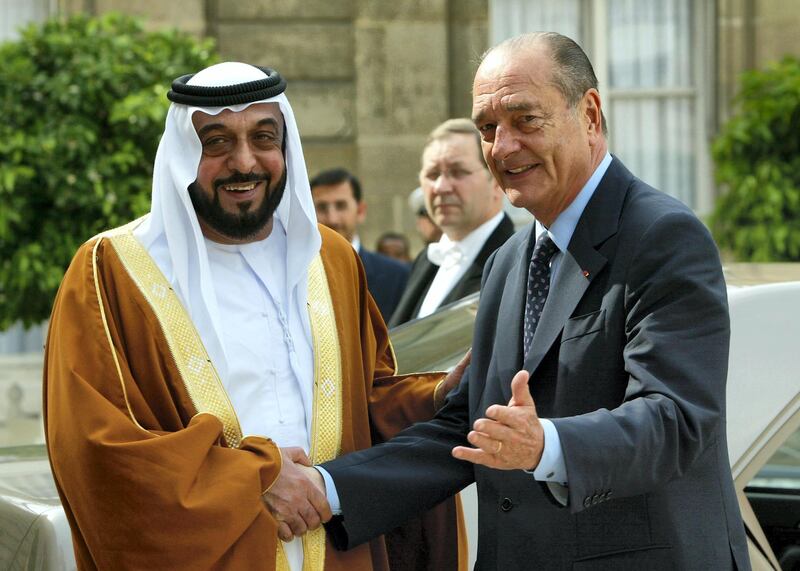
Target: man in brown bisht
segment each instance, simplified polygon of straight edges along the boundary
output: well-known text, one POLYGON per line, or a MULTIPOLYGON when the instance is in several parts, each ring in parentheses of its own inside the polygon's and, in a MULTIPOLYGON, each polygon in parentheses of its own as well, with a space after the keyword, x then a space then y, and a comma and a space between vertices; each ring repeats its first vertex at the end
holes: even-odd
MULTIPOLYGON (((332 550, 319 523, 331 518, 328 505, 295 464, 319 463, 371 445, 371 433, 385 439, 409 423, 430 417, 460 373, 399 377, 385 325, 367 289, 363 269, 353 248, 335 232, 317 225, 299 135, 282 78, 271 69, 226 62, 175 80, 169 95, 171 104, 155 161, 151 214, 93 238, 78 251, 61 285, 52 314, 45 361, 45 417, 48 449, 55 480, 72 529, 78 568, 112 570, 289 569, 293 571, 385 569, 388 563, 382 539, 345 553, 332 550)), ((451 524, 430 552, 430 567, 464 568, 466 549, 457 532, 458 508, 453 502, 443 507, 451 524)))

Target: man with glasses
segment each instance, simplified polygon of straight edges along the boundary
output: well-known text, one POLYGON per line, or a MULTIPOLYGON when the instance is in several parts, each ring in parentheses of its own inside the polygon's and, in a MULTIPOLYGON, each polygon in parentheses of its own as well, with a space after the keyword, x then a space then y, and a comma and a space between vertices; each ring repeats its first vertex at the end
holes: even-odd
POLYGON ((492 177, 481 154, 480 134, 469 119, 450 119, 435 128, 430 134, 422 155, 420 182, 424 195, 426 209, 435 223, 444 232, 440 240, 427 246, 414 261, 408 284, 389 322, 393 326, 433 313, 439 307, 479 290, 483 267, 488 257, 514 233, 513 223, 502 211, 502 191, 492 184, 492 177))

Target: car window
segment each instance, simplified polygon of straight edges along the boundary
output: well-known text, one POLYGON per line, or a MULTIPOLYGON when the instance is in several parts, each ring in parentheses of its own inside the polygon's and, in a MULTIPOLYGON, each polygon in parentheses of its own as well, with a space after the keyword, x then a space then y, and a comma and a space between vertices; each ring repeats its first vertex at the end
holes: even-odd
POLYGON ((800 429, 797 430, 777 450, 745 489, 747 498, 760 525, 782 569, 800 569, 800 429))
POLYGON ((800 428, 783 443, 749 484, 747 488, 756 489, 773 489, 794 490, 800 491, 800 428))

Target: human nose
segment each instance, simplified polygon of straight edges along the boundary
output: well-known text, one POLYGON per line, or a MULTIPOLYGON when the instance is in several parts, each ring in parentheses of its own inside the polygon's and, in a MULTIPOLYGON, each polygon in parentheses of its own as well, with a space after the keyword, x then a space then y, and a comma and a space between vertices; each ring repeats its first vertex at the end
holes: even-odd
POLYGON ((254 171, 256 164, 256 160, 255 155, 247 142, 241 142, 235 146, 228 159, 228 166, 230 170, 245 173, 249 173, 254 171))
POLYGON ((494 161, 503 161, 510 157, 520 149, 520 145, 516 136, 509 129, 497 126, 491 148, 491 156, 494 161))
POLYGON ((449 192, 453 189, 451 181, 452 179, 448 171, 442 171, 438 176, 433 182, 433 188, 434 192, 439 194, 449 192))
POLYGON ((340 221, 341 216, 340 212, 338 212, 336 208, 332 207, 327 209, 326 214, 327 223, 331 225, 337 225, 340 221))

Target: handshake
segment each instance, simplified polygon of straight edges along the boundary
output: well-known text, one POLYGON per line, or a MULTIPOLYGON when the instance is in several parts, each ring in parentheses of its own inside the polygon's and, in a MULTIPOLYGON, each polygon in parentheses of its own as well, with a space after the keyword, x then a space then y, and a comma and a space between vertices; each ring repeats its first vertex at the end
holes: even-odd
MULTIPOLYGON (((324 481, 321 474, 313 467, 311 461, 302 449, 298 447, 281 448, 282 468, 276 482, 263 494, 262 499, 266 506, 278 523, 278 537, 283 541, 290 541, 295 537, 314 530, 331 519, 332 513, 327 499, 324 481)), ((470 349, 452 371, 437 386, 432 397, 436 411, 443 406, 446 396, 460 381, 471 359, 470 349)), ((526 375, 523 386, 527 395, 527 379, 526 375)), ((493 461, 500 452, 499 448, 493 456, 493 461)))
POLYGON ((281 448, 282 466, 279 476, 272 486, 262 496, 263 501, 278 523, 278 537, 283 541, 291 541, 294 537, 303 535, 308 531, 312 531, 331 519, 332 513, 326 497, 324 481, 321 475, 312 465, 311 461, 302 449, 298 447, 281 448))

